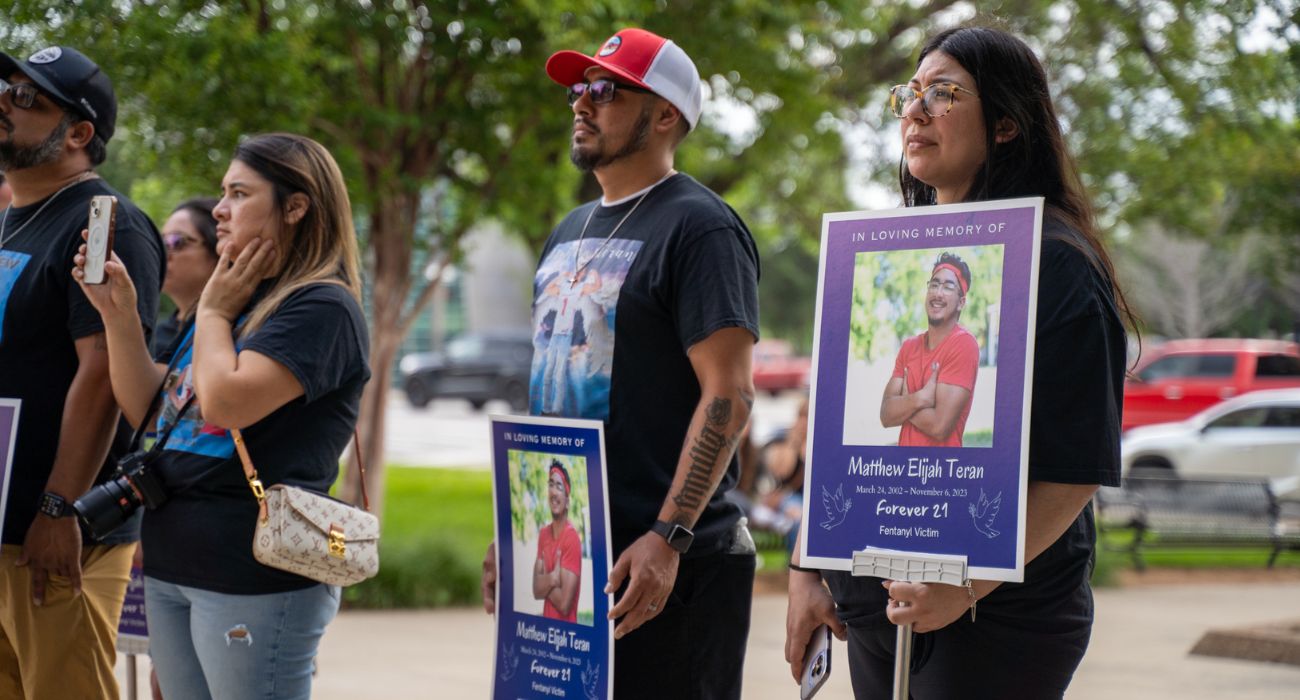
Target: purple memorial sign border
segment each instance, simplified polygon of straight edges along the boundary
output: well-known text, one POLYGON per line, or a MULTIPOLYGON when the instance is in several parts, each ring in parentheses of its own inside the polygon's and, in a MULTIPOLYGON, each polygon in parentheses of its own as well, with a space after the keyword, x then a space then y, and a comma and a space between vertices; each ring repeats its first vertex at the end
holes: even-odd
MULTIPOLYGON (((821 510, 821 485, 835 485, 834 473, 844 474, 843 466, 855 455, 902 462, 919 448, 852 446, 842 444, 854 268, 857 253, 899 250, 935 250, 987 245, 1003 245, 1003 259, 998 367, 994 406, 994 435, 992 448, 980 448, 986 464, 1019 466, 1027 446, 1026 427, 1027 372, 1032 366, 1032 331, 1028 328, 1036 301, 1029 292, 1035 288, 1037 237, 1041 200, 1012 200, 971 205, 970 210, 951 212, 935 211, 949 207, 923 207, 879 213, 828 215, 823 240, 823 277, 821 281, 814 385, 813 436, 809 449, 804 530, 804 547, 810 557, 841 560, 845 568, 851 551, 867 545, 885 547, 867 534, 860 535, 861 542, 850 544, 839 538, 808 534, 821 510), (980 225, 986 228, 992 223, 1006 223, 1002 233, 966 237, 869 239, 871 230, 980 225), (853 240, 852 234, 861 230, 868 240, 853 240)), ((1003 540, 994 554, 978 550, 981 543, 955 533, 944 544, 954 548, 977 546, 970 556, 970 566, 1015 570, 1023 553, 1019 537, 1003 540)), ((1004 486, 1002 509, 1015 508, 1024 514, 1018 473, 993 481, 1004 486)), ((939 459, 960 455, 963 448, 928 448, 926 453, 939 459)), ((960 554, 960 550, 930 553, 960 554)))

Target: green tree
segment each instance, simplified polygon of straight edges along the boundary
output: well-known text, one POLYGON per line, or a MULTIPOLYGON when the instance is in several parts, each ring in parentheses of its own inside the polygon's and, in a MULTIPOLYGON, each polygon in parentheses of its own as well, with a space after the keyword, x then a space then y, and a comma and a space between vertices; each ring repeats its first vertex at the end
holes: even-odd
POLYGON ((382 448, 388 377, 402 336, 459 254, 460 238, 483 217, 497 218, 532 242, 539 242, 577 193, 590 195, 590 183, 564 163, 570 119, 561 90, 541 70, 550 51, 563 46, 594 47, 620 25, 639 24, 672 36, 692 50, 713 92, 754 116, 759 129, 739 136, 724 135, 728 116, 712 115, 682 155, 682 164, 723 194, 742 191, 764 201, 759 230, 785 228, 792 209, 811 221, 827 207, 810 197, 770 197, 774 191, 790 195, 802 188, 837 200, 843 167, 800 169, 802 150, 842 163, 837 133, 816 122, 828 110, 821 68, 790 47, 787 35, 805 19, 812 25, 826 17, 819 7, 772 8, 756 2, 579 2, 560 10, 549 4, 419 0, 286 2, 279 0, 226 3, 166 0, 139 3, 87 0, 75 6, 49 0, 22 0, 0 11, 0 42, 16 53, 50 43, 75 44, 94 57, 114 79, 121 97, 122 133, 113 150, 131 157, 120 170, 141 175, 141 186, 160 216, 168 203, 195 190, 213 191, 237 139, 251 133, 285 129, 313 135, 331 148, 347 175, 363 233, 370 294, 373 376, 362 402, 361 435, 373 486, 382 485, 382 448), (420 256, 430 262, 411 274, 420 256))
MULTIPOLYGON (((458 257, 461 237, 487 215, 518 225, 551 220, 577 177, 555 166, 564 154, 565 119, 548 119, 536 106, 563 98, 539 73, 551 46, 542 33, 541 9, 524 3, 321 0, 317 2, 153 2, 137 4, 92 0, 76 5, 36 0, 0 10, 0 41, 13 50, 57 42, 80 46, 114 78, 121 103, 125 151, 136 157, 157 199, 191 190, 213 191, 238 138, 256 132, 287 130, 310 134, 329 146, 344 169, 364 239, 371 323, 371 381, 362 400, 361 435, 372 486, 382 485, 382 452, 388 379, 402 336, 438 287, 442 271, 458 257), (418 253, 430 262, 412 275, 418 253), (412 284, 421 285, 411 305, 412 284)), ((355 499, 355 479, 343 491, 355 499)))

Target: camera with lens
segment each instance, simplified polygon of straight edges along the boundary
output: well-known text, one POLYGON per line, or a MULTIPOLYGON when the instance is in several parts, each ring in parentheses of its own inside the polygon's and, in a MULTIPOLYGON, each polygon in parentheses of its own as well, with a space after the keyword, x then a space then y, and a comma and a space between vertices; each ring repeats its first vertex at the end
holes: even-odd
POLYGON ((126 522, 141 505, 152 511, 166 501, 167 495, 163 482, 151 465, 153 454, 134 452, 122 458, 112 478, 104 483, 95 486, 75 501, 72 507, 78 517, 96 539, 101 539, 126 522))

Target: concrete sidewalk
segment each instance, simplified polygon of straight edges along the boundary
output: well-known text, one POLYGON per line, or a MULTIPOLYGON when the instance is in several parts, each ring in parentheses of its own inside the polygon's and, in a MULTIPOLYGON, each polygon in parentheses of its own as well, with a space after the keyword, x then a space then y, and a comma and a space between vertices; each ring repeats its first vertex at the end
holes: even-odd
MULTIPOLYGON (((1206 630, 1300 619, 1300 582, 1259 584, 1159 585, 1098 591, 1096 623, 1090 649, 1067 696, 1071 700, 1110 700, 1128 698, 1275 700, 1300 697, 1300 667, 1187 655, 1188 651, 1206 630)), ((390 698, 488 698, 494 632, 489 618, 477 609, 393 612, 343 612, 330 627, 323 641, 314 697, 320 700, 386 700, 390 698)), ((778 595, 756 596, 746 667, 744 697, 748 700, 789 700, 799 696, 783 659, 785 597, 778 595)), ((853 698, 846 667, 839 665, 818 700, 847 700, 853 698)), ((842 659, 844 646, 837 641, 836 660, 842 659)))

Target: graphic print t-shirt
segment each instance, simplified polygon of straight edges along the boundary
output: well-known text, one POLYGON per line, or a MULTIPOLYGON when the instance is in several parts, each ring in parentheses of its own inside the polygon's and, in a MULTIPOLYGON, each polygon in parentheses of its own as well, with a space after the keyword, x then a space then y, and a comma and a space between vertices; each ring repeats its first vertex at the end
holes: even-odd
MULTIPOLYGON (((36 513, 38 501, 51 472, 60 435, 66 396, 79 365, 74 342, 104 329, 102 320, 71 275, 73 258, 82 242, 80 232, 87 226, 90 198, 107 194, 118 198, 114 250, 125 266, 136 288, 138 312, 147 335, 151 331, 157 312, 159 290, 165 271, 165 256, 158 232, 151 221, 131 202, 98 178, 71 186, 56 197, 9 210, 5 220, 5 243, 0 252, 0 398, 16 398, 22 400, 11 482, 4 515, 3 544, 21 544, 36 513)), ((132 432, 122 420, 95 484, 106 480, 127 448, 132 432)), ((132 520, 105 539, 104 543, 130 542, 138 538, 138 520, 132 520)), ((82 494, 63 494, 74 499, 82 494)))
MULTIPOLYGON (((283 592, 315 585, 315 581, 262 565, 252 557, 252 542, 258 506, 245 477, 228 430, 204 422, 197 399, 178 415, 193 393, 192 346, 186 333, 172 350, 179 355, 165 391, 157 427, 160 435, 165 424, 177 423, 156 463, 170 496, 159 509, 145 513, 142 532, 146 575, 175 584, 230 594, 253 594, 283 592)), ((264 485, 289 484, 325 493, 337 478, 339 458, 352 438, 363 387, 369 377, 368 334, 360 306, 347 290, 335 284, 318 284, 293 292, 264 324, 236 342, 241 351, 256 351, 286 367, 306 392, 242 431, 248 451, 264 485)), ((271 285, 263 283, 248 309, 271 285)))
MULTIPOLYGON (((689 424, 700 399, 700 386, 685 351, 723 327, 740 327, 758 337, 758 255, 747 227, 727 204, 688 175, 676 174, 654 187, 638 207, 635 199, 606 207, 595 201, 575 209, 558 225, 545 246, 534 282, 534 354, 530 385, 530 409, 533 414, 605 420, 611 524, 615 555, 650 529, 669 490, 689 424), (612 238, 606 239, 628 212, 632 213, 612 238), (591 213, 585 237, 580 234, 591 213)), ((741 514, 721 496, 735 484, 738 467, 735 460, 697 523, 695 541, 688 555, 709 553, 724 545, 721 538, 741 514)))
POLYGON ((543 605, 543 616, 552 619, 577 622, 577 603, 581 588, 581 543, 577 532, 572 523, 567 521, 558 540, 552 533, 552 526, 548 524, 540 530, 538 544, 538 556, 545 564, 546 571, 550 572, 554 571, 558 552, 559 566, 578 577, 578 585, 575 586, 567 615, 561 614, 548 597, 543 605))
MULTIPOLYGON (((979 350, 976 338, 959 324, 935 349, 929 350, 926 346, 926 336, 924 332, 905 341, 899 351, 892 378, 906 378, 906 389, 909 394, 921 390, 933 373, 933 364, 939 365, 937 382, 964 388, 973 395, 978 369, 979 350)), ((958 415, 953 431, 942 440, 935 440, 917 428, 908 420, 901 427, 898 445, 903 446, 945 446, 960 447, 972 402, 969 397, 958 415)))

